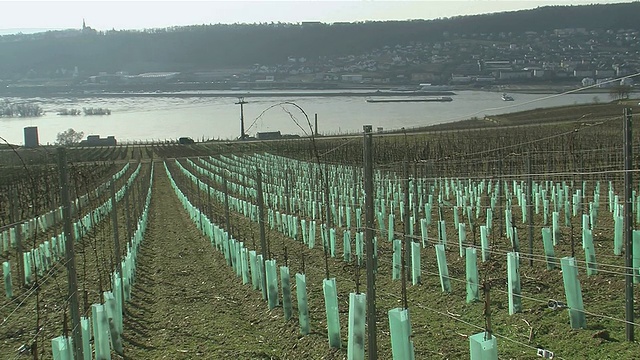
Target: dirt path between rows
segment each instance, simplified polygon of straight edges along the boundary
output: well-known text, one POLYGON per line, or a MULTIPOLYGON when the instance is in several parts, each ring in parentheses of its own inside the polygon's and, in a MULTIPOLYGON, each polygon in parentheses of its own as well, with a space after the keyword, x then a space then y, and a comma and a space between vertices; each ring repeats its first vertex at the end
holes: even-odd
POLYGON ((162 165, 158 163, 156 168, 148 229, 139 254, 138 277, 132 292, 134 298, 126 305, 125 332, 125 359, 281 359, 292 358, 292 352, 304 356, 304 349, 294 350, 305 346, 298 343, 297 322, 284 322, 280 308, 269 311, 259 292, 251 290, 250 286, 242 284, 225 262, 224 257, 213 248, 197 229, 186 214, 173 191, 162 165))

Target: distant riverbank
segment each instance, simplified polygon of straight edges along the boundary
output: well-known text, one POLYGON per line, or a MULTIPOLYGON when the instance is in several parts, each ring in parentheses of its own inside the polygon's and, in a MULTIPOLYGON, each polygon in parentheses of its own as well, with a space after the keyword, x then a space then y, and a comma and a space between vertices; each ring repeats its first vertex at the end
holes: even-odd
MULTIPOLYGON (((553 85, 549 84, 545 85, 535 85, 511 84, 509 85, 498 85, 479 89, 483 91, 515 93, 538 94, 551 94, 574 93, 602 94, 607 96, 611 93, 611 88, 602 87, 604 88, 597 87, 585 88, 569 85, 553 85)), ((632 88, 632 93, 638 91, 638 89, 632 88)))
POLYGON ((274 83, 264 84, 251 83, 239 84, 197 83, 124 84, 11 84, 0 88, 0 96, 7 97, 120 97, 157 97, 170 96, 179 97, 198 96, 207 97, 236 96, 240 94, 246 96, 375 96, 382 92, 386 95, 415 95, 450 96, 455 92, 468 91, 474 91, 540 94, 555 94, 569 92, 604 94, 609 92, 609 88, 597 88, 581 89, 579 83, 509 84, 466 85, 436 86, 436 91, 423 91, 418 84, 375 84, 337 83, 274 83))

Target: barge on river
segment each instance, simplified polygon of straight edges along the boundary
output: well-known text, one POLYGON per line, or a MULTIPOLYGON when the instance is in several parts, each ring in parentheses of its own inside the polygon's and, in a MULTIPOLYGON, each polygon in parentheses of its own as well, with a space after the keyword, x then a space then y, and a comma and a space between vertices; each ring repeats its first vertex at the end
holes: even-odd
POLYGON ((371 103, 378 103, 401 102, 449 102, 453 101, 453 98, 446 96, 440 96, 442 97, 437 97, 415 98, 372 98, 366 99, 366 102, 371 103))

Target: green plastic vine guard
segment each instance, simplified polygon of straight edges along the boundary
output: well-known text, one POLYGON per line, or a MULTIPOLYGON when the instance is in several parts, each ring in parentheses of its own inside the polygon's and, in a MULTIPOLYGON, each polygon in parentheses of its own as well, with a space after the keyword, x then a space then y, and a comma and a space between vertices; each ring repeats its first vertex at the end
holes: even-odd
MULTIPOLYGON (((527 223, 527 200, 526 195, 527 194, 523 193, 521 195, 521 199, 522 207, 520 211, 522 212, 522 223, 525 224, 527 223)), ((536 215, 540 215, 540 194, 536 191, 532 189, 533 194, 534 206, 536 214, 536 215)))
POLYGON ((585 255, 587 268, 587 275, 589 276, 597 274, 597 265, 596 261, 595 250, 593 242, 593 236, 591 230, 583 230, 583 239, 585 255))
POLYGON ((260 284, 260 288, 263 300, 267 300, 267 286, 264 285, 265 273, 265 262, 261 253, 256 256, 256 266, 260 284))
POLYGON ((47 263, 46 265, 47 269, 50 269, 54 261, 52 254, 51 248, 51 244, 49 241, 45 241, 44 244, 44 255, 47 263))
POLYGON ((119 274, 116 272, 112 272, 112 290, 116 307, 115 319, 118 332, 122 335, 124 329, 123 314, 124 304, 121 302, 123 301, 122 284, 119 274))
POLYGON ((635 202, 634 200, 635 209, 634 211, 636 215, 636 224, 640 224, 640 196, 637 196, 635 202))
MULTIPOLYGON (((108 292, 103 292, 104 305, 106 310, 106 314, 108 323, 107 324, 110 334, 111 343, 112 347, 116 353, 122 355, 123 353, 122 334, 120 331, 118 324, 118 307, 116 301, 112 292, 106 291, 108 292)), ((121 312, 119 316, 122 316, 121 312)))
POLYGON ((81 333, 83 350, 83 354, 84 360, 92 360, 92 352, 91 341, 90 322, 89 318, 82 316, 80 319, 81 329, 81 333))
POLYGON ((470 360, 498 360, 497 340, 492 334, 489 339, 486 339, 487 332, 482 332, 470 336, 470 360))
POLYGON ((586 328, 586 322, 582 297, 581 287, 579 282, 577 268, 575 258, 569 257, 563 257, 561 260, 561 264, 563 279, 569 312, 571 327, 573 329, 586 328))
POLYGON ((460 257, 464 257, 465 253, 464 246, 465 241, 466 243, 466 233, 465 224, 463 223, 459 223, 458 227, 459 243, 459 253, 460 257))
POLYGON ((248 249, 243 247, 241 250, 242 251, 241 256, 241 263, 242 281, 243 285, 248 284, 250 280, 249 267, 248 258, 247 260, 248 254, 248 249))
POLYGON ((589 219, 591 223, 591 228, 595 230, 596 224, 597 219, 598 221, 598 208, 594 202, 590 200, 589 205, 589 219))
POLYGON ((474 302, 479 300, 479 284, 478 280, 479 276, 477 266, 477 258, 476 249, 473 247, 468 247, 465 249, 466 255, 465 259, 466 271, 466 302, 469 303, 474 302))
POLYGON ((425 219, 427 223, 427 225, 430 225, 431 223, 432 217, 432 213, 431 215, 433 196, 431 195, 429 195, 429 202, 424 205, 425 211, 424 209, 425 215, 425 219))
POLYGON ((545 255, 546 265, 548 270, 552 270, 556 268, 557 264, 557 261, 555 257, 554 250, 554 245, 552 239, 552 232, 550 228, 546 227, 541 229, 542 235, 543 244, 545 255))
POLYGON ((421 235, 422 247, 425 248, 427 247, 428 239, 428 224, 426 219, 421 219, 420 222, 421 231, 421 235))
POLYGON ((421 265, 420 267, 421 244, 416 242, 411 242, 411 252, 412 260, 411 264, 412 268, 412 285, 416 285, 421 283, 421 265))
MULTIPOLYGON (((390 213, 388 216, 388 225, 387 238, 389 242, 393 241, 394 237, 394 229, 395 217, 393 213, 390 213)), ((384 225, 382 222, 381 226, 384 227, 384 225)))
POLYGON ((550 212, 549 204, 549 200, 545 200, 547 199, 543 200, 543 226, 548 226, 549 210, 550 212))
MULTIPOLYGON (((585 214, 583 214, 582 217, 582 230, 583 234, 585 230, 589 230, 591 229, 589 225, 589 215, 585 214)), ((584 236, 584 235, 583 236, 583 240, 582 244, 583 248, 585 247, 584 236)))
POLYGON ((573 196, 573 207, 572 211, 573 211, 572 215, 575 217, 578 213, 582 206, 581 199, 582 198, 581 194, 581 190, 576 190, 576 192, 573 196))
POLYGON ((485 262, 489 260, 490 256, 490 248, 488 236, 488 230, 487 226, 483 225, 481 226, 480 227, 481 243, 482 253, 481 251, 482 258, 482 262, 485 262))
POLYGON ((309 228, 308 245, 309 249, 312 249, 313 248, 315 244, 316 232, 316 222, 315 220, 311 220, 309 223, 309 228))
POLYGON ((303 242, 304 244, 308 244, 308 229, 306 225, 306 223, 307 223, 305 219, 301 219, 300 223, 301 225, 303 242))
POLYGON ((512 315, 522 311, 521 287, 520 283, 519 262, 519 254, 516 252, 509 252, 507 255, 507 276, 508 288, 509 310, 509 314, 512 315))
POLYGON ((505 209, 505 221, 506 235, 509 240, 511 240, 512 245, 513 247, 513 226, 511 221, 511 217, 512 218, 510 209, 506 208, 508 209, 505 209))
POLYGON ((614 204, 614 192, 612 184, 612 181, 609 181, 608 199, 609 211, 612 212, 613 212, 614 204))
POLYGON ((559 212, 555 211, 552 215, 552 225, 553 229, 552 234, 553 245, 556 246, 558 243, 559 239, 561 239, 561 233, 559 225, 559 212))
POLYGON ((439 243, 445 245, 447 244, 447 237, 445 220, 439 220, 438 223, 439 227, 438 232, 439 243))
POLYGON ((486 213, 486 222, 485 224, 486 228, 490 230, 492 227, 493 211, 491 208, 487 208, 486 213))
POLYGON ((235 243, 235 259, 236 275, 241 278, 242 276, 242 267, 243 261, 242 256, 244 247, 244 243, 239 241, 235 243))
POLYGON ((53 359, 56 360, 73 360, 73 342, 71 337, 60 336, 52 339, 52 343, 53 359))
POLYGON ((619 216, 615 216, 614 219, 614 250, 613 248, 614 255, 618 255, 618 256, 622 254, 623 242, 623 217, 619 216))
POLYGON ((251 283, 253 286, 253 290, 262 290, 262 281, 260 281, 260 274, 259 255, 256 255, 256 250, 250 250, 249 253, 249 263, 251 267, 251 283))
POLYGON ((412 239, 414 235, 414 225, 415 219, 412 215, 410 218, 409 216, 409 235, 412 239))
POLYGON ((24 279, 23 280, 25 285, 26 285, 30 284, 32 276, 32 268, 31 255, 31 251, 22 254, 23 256, 24 279))
POLYGON ((107 316, 105 306, 101 304, 93 304, 91 308, 92 326, 95 351, 95 360, 111 360, 109 345, 110 337, 107 316))
POLYGON ((366 309, 366 294, 349 293, 349 308, 348 331, 347 358, 349 360, 365 360, 365 331, 366 309))
POLYGON ((226 232, 222 232, 221 242, 221 246, 226 262, 228 266, 231 266, 231 260, 230 255, 228 241, 229 243, 228 235, 226 232))
MULTIPOLYGON (((14 227, 13 226, 10 230, 10 246, 11 248, 15 248, 16 246, 16 237, 17 239, 16 228, 14 227)), ((5 248, 7 248, 6 246, 5 248)))
POLYGON ((336 257, 336 230, 333 228, 332 227, 329 231, 329 236, 330 252, 330 256, 334 258, 336 257))
POLYGON ((451 292, 451 288, 446 258, 445 248, 443 244, 436 244, 435 247, 438 265, 440 282, 441 284, 442 291, 447 293, 451 292))
POLYGON ((283 300, 283 308, 285 321, 288 321, 292 316, 292 303, 291 292, 290 279, 289 268, 286 266, 281 266, 280 269, 281 284, 282 288, 283 300))
POLYGON ((392 267, 392 280, 399 280, 402 266, 401 262, 402 244, 401 240, 393 240, 393 244, 392 267))
POLYGON ((276 268, 276 260, 265 260, 265 268, 267 288, 267 297, 268 301, 269 309, 272 309, 279 305, 278 288, 278 282, 276 268))
POLYGON ((377 273, 378 267, 378 241, 376 236, 374 236, 372 240, 373 244, 374 253, 373 254, 373 263, 374 273, 377 273))
POLYGON ((459 228, 459 223, 460 225, 459 218, 459 209, 456 205, 456 207, 453 207, 454 224, 454 228, 457 229, 459 228))
POLYGON ((477 219, 479 215, 479 207, 474 216, 473 206, 468 206, 466 207, 467 211, 466 210, 467 218, 467 223, 469 227, 469 228, 473 229, 474 223, 475 223, 475 219, 477 219))
POLYGON ((362 232, 356 232, 355 236, 356 242, 356 254, 358 266, 361 266, 363 262, 363 248, 364 246, 363 241, 364 233, 362 232))
POLYGON ((634 283, 640 283, 640 230, 633 230, 633 239, 632 237, 633 245, 633 257, 632 262, 634 278, 634 283))
POLYGON ((411 336, 411 325, 408 310, 401 308, 395 308, 388 311, 390 334, 392 349, 392 356, 393 360, 414 360, 415 358, 413 342, 410 338, 411 336))
POLYGON ((298 217, 297 216, 293 216, 291 217, 292 225, 292 233, 291 237, 295 240, 298 240, 299 233, 299 229, 298 225, 299 225, 298 217))
POLYGON ((351 249, 351 231, 346 229, 343 233, 343 249, 344 251, 343 260, 348 263, 352 261, 351 254, 352 254, 351 249))
POLYGON ((44 265, 42 261, 41 250, 40 246, 39 248, 34 249, 29 252, 32 264, 36 265, 34 267, 37 272, 38 276, 42 276, 43 275, 44 265))
POLYGON ((341 348, 340 327, 338 305, 337 295, 336 278, 323 279, 323 290, 325 299, 325 303, 327 323, 329 346, 333 348, 341 348))
POLYGON ((12 287, 11 270, 10 263, 9 261, 5 261, 4 263, 3 261, 3 275, 5 291, 5 294, 8 299, 11 299, 13 296, 12 287))
POLYGON ((512 245, 516 252, 519 252, 520 250, 518 233, 518 229, 516 228, 512 228, 512 245))

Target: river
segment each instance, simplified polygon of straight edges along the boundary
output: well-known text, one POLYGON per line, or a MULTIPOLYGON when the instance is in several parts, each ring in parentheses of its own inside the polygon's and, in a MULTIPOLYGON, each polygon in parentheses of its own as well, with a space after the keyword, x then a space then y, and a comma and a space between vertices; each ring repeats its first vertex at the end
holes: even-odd
MULTIPOLYGON (((118 141, 163 140, 187 136, 197 139, 236 139, 240 133, 240 106, 235 104, 239 100, 231 95, 242 95, 241 92, 226 92, 220 96, 192 94, 193 96, 155 96, 115 97, 72 97, 6 98, 13 102, 24 102, 37 104, 45 110, 44 116, 33 118, 0 118, 0 136, 10 143, 24 144, 23 127, 38 126, 40 144, 54 143, 58 133, 70 128, 88 135, 115 136, 118 141), (109 108, 112 115, 94 116, 61 116, 56 113, 61 109, 81 108, 109 108)), ((570 94, 564 95, 512 94, 516 101, 502 101, 500 93, 481 91, 457 91, 450 102, 367 103, 364 96, 306 96, 302 90, 297 95, 290 92, 280 96, 272 91, 261 96, 261 91, 253 91, 244 106, 245 132, 253 137, 257 132, 280 131, 284 134, 303 134, 310 132, 309 124, 300 109, 284 102, 294 103, 304 110, 313 124, 314 114, 318 114, 318 127, 321 134, 328 135, 349 132, 360 132, 365 123, 386 129, 416 127, 531 109, 576 104, 592 103, 596 95, 600 101, 608 101, 609 94, 570 94)))

